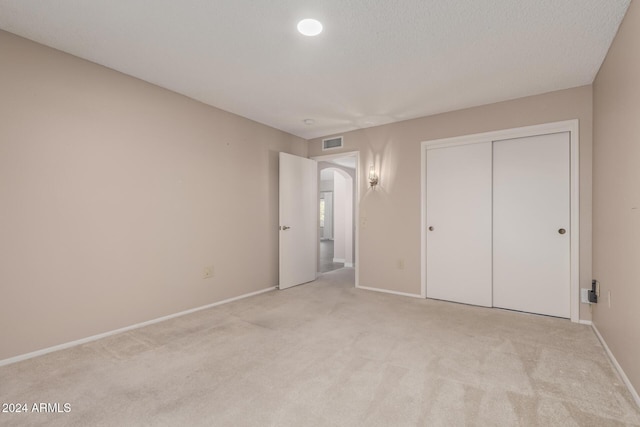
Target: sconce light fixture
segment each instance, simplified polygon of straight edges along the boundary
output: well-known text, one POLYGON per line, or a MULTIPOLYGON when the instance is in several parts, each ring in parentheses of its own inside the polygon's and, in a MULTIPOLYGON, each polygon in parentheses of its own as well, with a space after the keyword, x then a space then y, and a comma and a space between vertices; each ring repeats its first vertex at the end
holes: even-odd
POLYGON ((378 177, 376 174, 374 165, 371 165, 369 169, 369 173, 368 180, 369 178, 370 187, 375 187, 378 183, 378 177))

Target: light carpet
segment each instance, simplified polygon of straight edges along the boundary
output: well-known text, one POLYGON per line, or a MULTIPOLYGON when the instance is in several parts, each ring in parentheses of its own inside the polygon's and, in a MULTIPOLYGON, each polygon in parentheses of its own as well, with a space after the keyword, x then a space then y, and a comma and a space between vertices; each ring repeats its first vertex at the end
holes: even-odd
POLYGON ((616 374, 591 328, 560 319, 377 293, 353 288, 353 269, 342 269, 324 275, 316 282, 281 291, 274 291, 0 368, 0 402, 27 403, 47 402, 70 403, 70 413, 0 413, 0 425, 103 426, 155 425, 162 426, 475 426, 605 426, 640 425, 640 414, 630 394, 616 374))

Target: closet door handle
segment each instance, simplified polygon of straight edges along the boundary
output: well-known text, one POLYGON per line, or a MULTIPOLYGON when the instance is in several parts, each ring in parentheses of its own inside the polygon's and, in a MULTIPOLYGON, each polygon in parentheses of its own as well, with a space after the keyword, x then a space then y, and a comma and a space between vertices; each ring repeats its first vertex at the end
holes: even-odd
POLYGON ((429 226, 428 229, 429 231, 433 231, 434 229, 434 227, 433 226, 429 226))
POLYGON ((560 228, 558 231, 558 233, 562 235, 566 233, 566 230, 564 228, 560 228))

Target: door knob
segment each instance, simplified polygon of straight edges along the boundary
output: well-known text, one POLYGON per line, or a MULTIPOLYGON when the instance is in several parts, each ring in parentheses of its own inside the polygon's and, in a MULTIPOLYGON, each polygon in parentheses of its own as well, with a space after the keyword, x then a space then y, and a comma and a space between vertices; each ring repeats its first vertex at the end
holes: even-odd
POLYGON ((434 229, 434 227, 433 226, 429 226, 428 229, 429 231, 433 231, 434 229))
POLYGON ((564 228, 560 228, 558 231, 558 233, 563 235, 564 233, 565 235, 566 231, 564 228))
POLYGON ((287 226, 281 226, 281 230, 284 230, 282 231, 287 230, 291 228, 287 226))

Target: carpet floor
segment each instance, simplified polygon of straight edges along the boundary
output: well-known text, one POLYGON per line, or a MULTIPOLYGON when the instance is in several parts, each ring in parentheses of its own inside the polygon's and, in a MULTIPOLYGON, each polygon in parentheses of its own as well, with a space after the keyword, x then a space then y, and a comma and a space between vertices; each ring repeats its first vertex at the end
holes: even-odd
POLYGON ((342 269, 324 275, 315 282, 281 291, 270 292, 0 368, 0 403, 25 403, 60 403, 61 413, 0 413, 0 425, 93 426, 155 425, 160 426, 508 426, 640 426, 640 412, 612 366, 590 327, 554 318, 383 294, 353 288, 353 269, 342 269), (68 402, 70 413, 61 410, 68 402))

